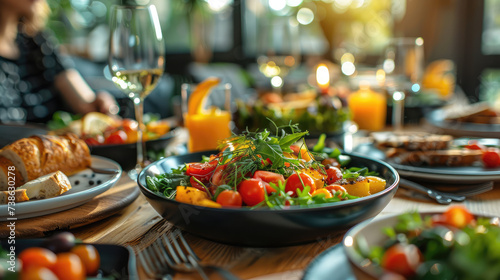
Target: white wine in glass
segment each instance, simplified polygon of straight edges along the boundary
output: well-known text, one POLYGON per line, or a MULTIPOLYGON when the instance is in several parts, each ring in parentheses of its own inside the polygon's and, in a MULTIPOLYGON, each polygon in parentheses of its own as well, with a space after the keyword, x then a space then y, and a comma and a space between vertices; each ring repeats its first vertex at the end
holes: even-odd
POLYGON ((143 117, 143 104, 144 100, 156 86, 164 71, 164 54, 165 52, 162 32, 157 12, 154 5, 144 6, 119 6, 113 6, 111 13, 110 26, 111 30, 109 48, 109 60, 108 65, 112 76, 112 80, 118 88, 124 92, 133 101, 136 119, 138 123, 137 156, 137 163, 135 168, 131 171, 130 175, 137 175, 144 166, 145 154, 145 144, 143 140, 143 132, 144 128, 143 117))

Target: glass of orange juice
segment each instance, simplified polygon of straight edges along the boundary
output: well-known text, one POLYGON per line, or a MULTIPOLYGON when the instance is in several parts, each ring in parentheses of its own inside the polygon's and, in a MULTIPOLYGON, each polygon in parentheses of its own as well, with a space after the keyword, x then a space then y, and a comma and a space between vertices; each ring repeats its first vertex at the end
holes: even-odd
POLYGON ((231 84, 228 83, 222 84, 214 80, 210 81, 206 80, 199 84, 184 84, 181 86, 182 106, 182 110, 184 125, 189 132, 188 147, 188 152, 195 152, 211 150, 215 150, 219 144, 221 140, 231 136, 231 122, 232 118, 231 111, 231 84))

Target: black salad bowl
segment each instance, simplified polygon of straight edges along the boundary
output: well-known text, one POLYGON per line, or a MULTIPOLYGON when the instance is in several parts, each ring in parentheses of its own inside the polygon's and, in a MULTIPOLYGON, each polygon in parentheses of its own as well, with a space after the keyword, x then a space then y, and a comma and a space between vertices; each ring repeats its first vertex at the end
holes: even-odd
POLYGON ((165 219, 185 231, 209 240, 232 245, 254 247, 279 247, 312 242, 347 229, 380 213, 395 195, 399 184, 399 175, 391 166, 384 162, 357 155, 348 155, 352 158, 349 166, 366 167, 376 172, 387 181, 386 189, 378 193, 366 197, 316 206, 309 208, 302 208, 298 206, 293 206, 288 209, 274 210, 270 209, 228 208, 211 208, 183 203, 161 196, 149 190, 146 186, 146 177, 164 173, 185 163, 201 161, 203 155, 216 154, 215 150, 165 158, 151 164, 141 171, 137 179, 140 189, 154 209, 165 219))

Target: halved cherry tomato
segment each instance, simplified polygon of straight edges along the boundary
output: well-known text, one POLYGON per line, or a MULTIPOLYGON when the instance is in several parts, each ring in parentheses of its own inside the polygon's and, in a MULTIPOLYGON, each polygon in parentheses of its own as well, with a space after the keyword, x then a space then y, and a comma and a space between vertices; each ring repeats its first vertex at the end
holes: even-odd
POLYGON ((474 220, 474 216, 466 209, 462 207, 458 206, 453 206, 449 208, 442 214, 445 222, 447 224, 457 228, 464 228, 474 220))
POLYGON ((274 192, 277 192, 274 188, 269 185, 269 183, 272 183, 278 186, 280 181, 284 183, 285 181, 284 176, 280 174, 268 171, 263 171, 259 170, 254 173, 254 174, 252 178, 262 180, 267 193, 269 195, 274 192))
POLYGON ((24 250, 20 253, 19 258, 22 262, 23 266, 23 269, 27 269, 31 267, 46 267, 51 268, 56 262, 57 257, 53 252, 45 248, 36 247, 32 247, 24 250))
POLYGON ((485 167, 489 168, 493 168, 500 167, 500 150, 497 148, 488 148, 487 150, 483 151, 482 160, 483 163, 485 167))
POLYGON ((186 171, 186 175, 200 177, 209 177, 206 179, 209 179, 216 168, 217 166, 217 162, 218 161, 214 160, 213 161, 201 163, 202 162, 198 162, 186 164, 187 168, 186 171))
POLYGON ((77 245, 71 249, 71 253, 76 254, 81 260, 85 270, 87 276, 95 276, 97 273, 100 266, 100 256, 98 250, 94 246, 90 245, 80 244, 82 245, 77 245))
POLYGON ((347 194, 347 190, 342 186, 341 185, 337 185, 333 184, 334 185, 329 185, 324 188, 332 193, 333 196, 336 192, 340 191, 342 193, 340 193, 336 196, 341 199, 343 194, 347 194))
POLYGON ((412 244, 406 244, 404 245, 399 243, 390 247, 385 253, 382 258, 381 265, 384 268, 402 275, 409 279, 411 277, 415 274, 418 267, 422 261, 422 255, 418 247, 412 244))
POLYGON ((107 144, 124 144, 127 140, 127 134, 122 130, 119 130, 112 132, 110 135, 105 138, 104 143, 107 144))
POLYGON ((250 178, 242 181, 238 186, 238 191, 240 194, 244 203, 249 206, 253 206, 265 200, 265 193, 264 186, 262 180, 250 178))
POLYGON ((20 272, 19 280, 58 280, 57 276, 48 268, 47 267, 33 266, 35 267, 30 267, 26 269, 23 269, 21 273, 20 272))
POLYGON ((310 189, 309 193, 313 193, 316 189, 314 181, 310 176, 304 173, 299 173, 301 174, 294 173, 287 179, 285 187, 285 192, 292 192, 292 196, 297 196, 296 190, 298 189, 303 190, 305 186, 309 186, 311 188, 310 189))
POLYGON ((224 183, 223 173, 227 166, 227 164, 222 165, 218 166, 217 167, 212 176, 210 182, 211 180, 212 185, 217 186, 223 185, 224 183))
POLYGON ((60 280, 81 280, 85 279, 85 270, 81 260, 75 253, 58 253, 56 262, 52 268, 52 270, 60 280))
POLYGON ((339 180, 342 179, 342 172, 338 167, 330 166, 330 167, 326 169, 327 178, 326 179, 326 184, 328 185, 333 184, 339 180))
POLYGON ((242 206, 242 198, 239 192, 232 190, 223 190, 217 197, 216 202, 223 206, 240 207, 242 206))

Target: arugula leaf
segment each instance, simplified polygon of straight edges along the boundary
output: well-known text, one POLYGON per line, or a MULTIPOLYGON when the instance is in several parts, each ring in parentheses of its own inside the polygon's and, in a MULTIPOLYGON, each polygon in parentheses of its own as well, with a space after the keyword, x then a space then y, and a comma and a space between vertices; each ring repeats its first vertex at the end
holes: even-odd
POLYGON ((317 143, 315 145, 312 150, 314 152, 322 152, 324 150, 325 146, 326 134, 321 134, 319 138, 317 143))

